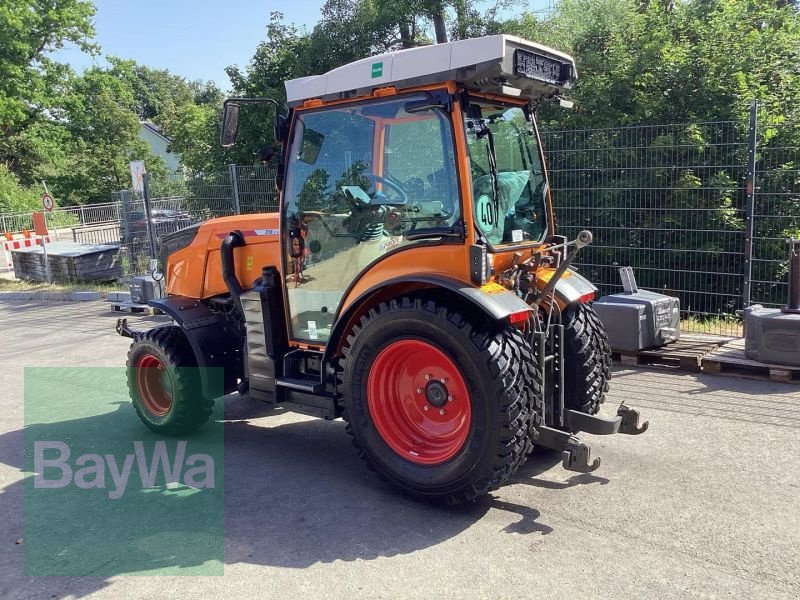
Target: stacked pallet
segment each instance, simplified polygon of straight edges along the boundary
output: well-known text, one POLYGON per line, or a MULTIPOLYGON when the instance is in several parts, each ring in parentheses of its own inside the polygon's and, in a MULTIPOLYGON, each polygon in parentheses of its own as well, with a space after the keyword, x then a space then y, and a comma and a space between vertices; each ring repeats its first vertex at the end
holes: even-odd
MULTIPOLYGON (((122 276, 119 247, 115 245, 80 244, 68 242, 54 242, 47 245, 47 264, 49 268, 51 281, 58 283, 81 281, 109 281, 117 279, 122 276)), ((11 252, 15 275, 19 279, 24 279, 36 281, 45 281, 47 277, 44 252, 41 246, 16 250, 11 252)))
POLYGON ((684 371, 701 372, 703 358, 715 350, 727 340, 723 338, 717 339, 701 336, 691 336, 683 335, 679 340, 661 347, 636 351, 626 351, 614 350, 612 356, 623 365, 635 366, 650 365, 657 365, 677 368, 684 371))
POLYGON ((766 379, 788 383, 800 383, 800 367, 760 362, 747 357, 745 353, 745 344, 744 339, 738 339, 727 343, 703 358, 703 371, 709 373, 759 379, 766 379))

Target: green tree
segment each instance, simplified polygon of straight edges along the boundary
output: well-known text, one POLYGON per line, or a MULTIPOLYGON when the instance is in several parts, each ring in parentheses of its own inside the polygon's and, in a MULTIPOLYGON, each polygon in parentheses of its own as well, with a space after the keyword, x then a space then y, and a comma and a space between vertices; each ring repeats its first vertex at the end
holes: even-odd
MULTIPOLYGON (((444 1, 440 0, 329 0, 322 6, 321 19, 311 32, 285 22, 280 12, 271 13, 266 38, 257 48, 251 61, 244 69, 233 66, 227 69, 235 95, 285 99, 284 82, 290 79, 326 72, 342 65, 376 54, 432 43, 433 39, 447 42, 449 26, 451 39, 496 32, 501 26, 498 16, 500 8, 513 6, 516 0, 509 0, 491 4, 469 0, 444 1), (490 7, 481 12, 484 4, 490 7)), ((224 155, 227 159, 241 164, 252 162, 254 149, 271 142, 273 111, 271 107, 248 107, 241 112, 239 144, 224 155)), ((218 131, 219 118, 210 127, 207 114, 200 121, 192 119, 193 129, 209 132, 218 131)))
POLYGON ((745 120, 753 97, 765 103, 767 118, 780 120, 798 116, 796 98, 800 88, 800 16, 795 8, 773 0, 752 0, 745 2, 726 0, 688 0, 682 3, 663 0, 562 0, 551 17, 544 20, 528 13, 506 23, 507 30, 571 53, 575 56, 580 77, 572 96, 578 106, 574 113, 545 111, 544 118, 559 125, 577 126, 645 122, 686 122, 698 120, 745 120))
POLYGON ((110 191, 128 188, 130 177, 128 163, 132 160, 145 160, 149 172, 155 175, 163 175, 164 165, 161 159, 153 155, 148 146, 139 136, 140 126, 139 119, 135 111, 135 97, 131 85, 124 79, 105 69, 94 67, 80 76, 73 77, 70 83, 71 94, 64 100, 65 128, 69 135, 68 144, 68 157, 55 180, 55 189, 67 203, 99 202, 109 201, 110 191))
POLYGON ((21 185, 15 175, 11 173, 6 165, 0 163, 0 213, 7 212, 21 212, 40 208, 40 195, 41 191, 31 187, 21 185))
POLYGON ((96 52, 96 47, 90 42, 94 32, 91 20, 95 9, 90 0, 4 0, 0 5, 0 161, 25 181, 34 181, 39 173, 39 163, 48 163, 47 146, 50 130, 41 124, 57 121, 65 83, 69 76, 69 68, 52 60, 49 56, 51 52, 70 42, 88 52, 96 52))

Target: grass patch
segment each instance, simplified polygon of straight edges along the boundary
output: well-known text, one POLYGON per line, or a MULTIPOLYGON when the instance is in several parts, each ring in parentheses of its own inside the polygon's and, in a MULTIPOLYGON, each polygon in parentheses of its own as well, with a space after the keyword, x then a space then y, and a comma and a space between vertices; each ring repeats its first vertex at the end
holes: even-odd
POLYGON ((743 323, 740 317, 725 315, 683 315, 681 321, 681 331, 687 333, 700 333, 736 337, 743 337, 743 323))
POLYGON ((57 283, 49 284, 44 282, 15 279, 0 278, 0 292, 62 292, 95 291, 103 292, 128 291, 128 286, 120 282, 91 282, 57 283))

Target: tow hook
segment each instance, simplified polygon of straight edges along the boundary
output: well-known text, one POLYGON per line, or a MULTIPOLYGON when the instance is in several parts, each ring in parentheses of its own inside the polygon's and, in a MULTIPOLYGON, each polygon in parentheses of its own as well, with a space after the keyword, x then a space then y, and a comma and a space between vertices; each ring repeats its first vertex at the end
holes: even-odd
POLYGON ((617 416, 622 418, 619 429, 619 433, 630 435, 638 435, 647 431, 649 425, 649 421, 646 421, 640 425, 639 423, 640 415, 638 410, 628 407, 624 403, 619 406, 617 413, 617 416))
POLYGON ((127 337, 132 339, 136 339, 140 336, 142 332, 135 330, 131 329, 128 325, 127 318, 121 318, 117 320, 115 329, 118 334, 123 337, 127 337))
POLYGON ((600 458, 595 458, 592 462, 591 457, 591 446, 574 437, 575 441, 570 443, 565 451, 562 452, 562 465, 567 470, 583 473, 589 473, 594 471, 599 467, 601 462, 600 458))

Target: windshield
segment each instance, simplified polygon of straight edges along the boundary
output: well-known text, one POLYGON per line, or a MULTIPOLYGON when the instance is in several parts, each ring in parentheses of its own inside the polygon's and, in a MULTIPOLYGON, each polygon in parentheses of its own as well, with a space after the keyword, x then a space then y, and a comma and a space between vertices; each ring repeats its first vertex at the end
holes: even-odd
POLYGON ((492 245, 515 244, 541 240, 546 230, 545 178, 535 133, 522 108, 491 104, 487 102, 473 102, 464 117, 469 149, 473 191, 475 221, 481 232, 492 245))

